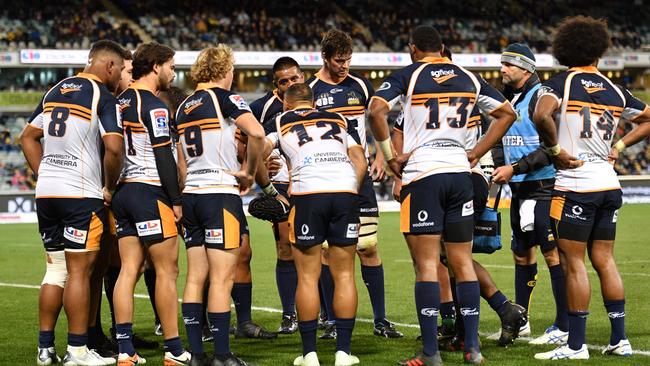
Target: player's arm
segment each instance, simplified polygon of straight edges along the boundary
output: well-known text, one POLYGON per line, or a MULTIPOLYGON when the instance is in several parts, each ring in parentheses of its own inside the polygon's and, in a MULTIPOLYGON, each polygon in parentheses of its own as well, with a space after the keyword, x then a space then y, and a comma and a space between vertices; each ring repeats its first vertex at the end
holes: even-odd
POLYGON ((124 143, 119 104, 116 98, 107 91, 102 91, 98 105, 98 113, 100 132, 104 147, 103 165, 104 169, 104 198, 107 204, 111 202, 112 195, 117 185, 122 167, 124 156, 124 143))
MULTIPOLYGON (((508 165, 503 165, 496 168, 493 175, 494 182, 500 184, 507 184, 514 175, 524 174, 535 171, 541 168, 552 164, 552 162, 549 155, 544 148, 540 146, 535 150, 524 156, 516 162, 508 165)), ((496 149, 492 149, 493 154, 496 149)))
POLYGON ((347 136, 348 156, 353 166, 357 183, 357 192, 360 192, 365 178, 368 167, 368 162, 366 158, 365 151, 362 146, 359 134, 352 124, 348 123, 344 117, 340 116, 347 124, 347 136))
POLYGON ((43 153, 43 148, 40 140, 43 138, 43 129, 36 127, 30 123, 31 124, 26 125, 20 136, 20 141, 23 153, 31 170, 38 174, 39 169, 43 153))
POLYGON ((558 144, 557 127, 555 123, 554 115, 557 111, 559 107, 559 100, 555 95, 549 94, 542 94, 536 102, 532 117, 537 129, 539 136, 555 165, 559 169, 574 169, 580 167, 584 162, 570 155, 558 144))
POLYGON ((262 155, 264 151, 264 130, 252 113, 245 113, 236 118, 236 126, 247 136, 246 164, 244 174, 236 174, 235 176, 240 184, 240 190, 246 190, 252 185, 258 166, 263 163, 262 155))
POLYGON ((255 176, 255 180, 265 194, 268 195, 277 196, 278 192, 272 184, 269 177, 268 169, 266 165, 265 160, 270 156, 273 149, 279 146, 279 138, 276 126, 276 119, 268 120, 264 125, 264 130, 265 134, 263 151, 257 171, 255 176))
POLYGON ((124 156, 124 142, 122 137, 118 135, 107 134, 102 137, 104 145, 104 157, 103 161, 104 169, 104 186, 109 192, 113 192, 116 188, 122 167, 124 156))
POLYGON ((185 159, 185 155, 183 150, 182 143, 178 142, 176 145, 177 154, 178 158, 178 162, 177 166, 178 172, 179 187, 181 192, 184 190, 187 173, 187 163, 185 159))
POLYGON ((650 134, 650 108, 641 101, 633 96, 627 89, 620 87, 625 97, 626 105, 621 116, 622 119, 628 120, 636 124, 634 128, 613 145, 611 157, 615 159, 619 156, 618 155, 625 147, 633 145, 647 138, 650 134))

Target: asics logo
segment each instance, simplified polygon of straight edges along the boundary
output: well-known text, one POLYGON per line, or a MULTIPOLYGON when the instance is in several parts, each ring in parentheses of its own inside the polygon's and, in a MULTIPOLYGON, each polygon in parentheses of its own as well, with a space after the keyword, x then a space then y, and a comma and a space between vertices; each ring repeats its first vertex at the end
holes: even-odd
POLYGON ((438 315, 438 309, 434 308, 424 308, 419 312, 423 315, 429 317, 433 317, 438 315))
POLYGON ((625 316, 625 312, 608 312, 608 317, 611 319, 624 318, 625 316))
POLYGON ((128 334, 124 333, 116 333, 116 339, 128 339, 130 338, 128 334))
POLYGON ((479 314, 479 312, 477 308, 461 308, 460 311, 461 315, 464 316, 478 316, 479 314))

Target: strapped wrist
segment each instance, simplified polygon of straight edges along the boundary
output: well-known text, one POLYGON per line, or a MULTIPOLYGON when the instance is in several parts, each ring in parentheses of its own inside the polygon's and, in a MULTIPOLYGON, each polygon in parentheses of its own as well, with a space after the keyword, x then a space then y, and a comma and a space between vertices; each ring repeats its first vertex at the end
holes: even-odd
POLYGON ((620 140, 616 142, 613 147, 614 149, 618 150, 619 153, 624 151, 627 146, 626 145, 622 140, 620 140))
POLYGON ((275 197, 279 194, 278 192, 271 182, 265 186, 261 187, 262 192, 266 195, 269 196, 275 197))
POLYGON ((560 145, 558 144, 555 145, 550 147, 545 148, 547 149, 546 150, 551 156, 555 156, 559 155, 562 149, 560 145))

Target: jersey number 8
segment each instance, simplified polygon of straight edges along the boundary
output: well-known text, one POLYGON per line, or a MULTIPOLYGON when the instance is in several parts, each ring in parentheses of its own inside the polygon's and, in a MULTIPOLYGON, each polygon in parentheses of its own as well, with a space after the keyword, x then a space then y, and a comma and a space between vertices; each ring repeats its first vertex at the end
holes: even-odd
POLYGON ((66 125, 65 123, 69 117, 69 109, 62 107, 54 107, 51 113, 51 117, 52 119, 48 127, 48 133, 50 136, 61 137, 65 135, 66 129, 66 125))

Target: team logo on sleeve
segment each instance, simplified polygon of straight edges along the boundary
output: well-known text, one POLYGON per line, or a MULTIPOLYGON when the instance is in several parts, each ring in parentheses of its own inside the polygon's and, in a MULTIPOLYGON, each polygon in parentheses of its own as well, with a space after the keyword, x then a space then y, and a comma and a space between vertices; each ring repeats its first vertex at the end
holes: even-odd
POLYGON ((250 108, 247 103, 240 95, 235 94, 230 96, 229 97, 230 101, 239 109, 242 110, 251 111, 250 108))
POLYGON ((377 92, 390 89, 391 87, 391 86, 390 82, 383 82, 377 90, 376 90, 377 92))
POLYGON ((554 91, 551 87, 547 86, 542 86, 538 89, 537 94, 537 96, 538 98, 544 95, 554 93, 554 91))
POLYGON ((154 109, 150 111, 151 121, 152 123, 153 133, 155 137, 169 137, 169 122, 168 111, 162 107, 158 109, 154 109))

